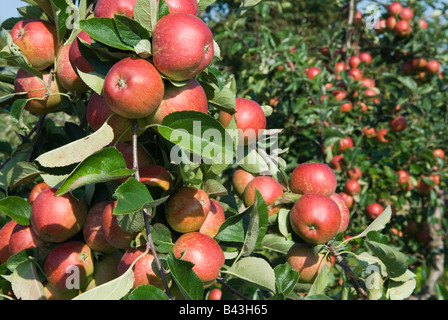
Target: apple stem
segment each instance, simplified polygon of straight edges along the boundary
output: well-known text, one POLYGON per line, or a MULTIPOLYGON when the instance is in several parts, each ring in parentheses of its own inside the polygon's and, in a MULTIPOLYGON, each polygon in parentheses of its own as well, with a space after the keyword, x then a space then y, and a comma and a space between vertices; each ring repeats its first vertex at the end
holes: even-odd
POLYGON ((331 254, 333 255, 338 263, 342 268, 348 277, 353 286, 358 294, 360 295, 363 300, 368 300, 368 295, 366 291, 363 287, 358 279, 358 278, 354 273, 343 257, 338 253, 336 249, 333 245, 329 244, 328 246, 331 254))
MULTIPOLYGON (((168 284, 166 280, 165 273, 164 269, 157 254, 155 246, 152 238, 150 224, 153 216, 152 216, 145 207, 142 211, 144 219, 147 239, 146 249, 151 251, 153 255, 161 278, 167 295, 170 300, 173 298, 168 284)), ((132 142, 133 154, 133 169, 136 170, 134 176, 139 182, 140 180, 139 169, 138 164, 137 143, 137 139, 139 126, 137 121, 134 119, 132 120, 133 128, 132 142)))

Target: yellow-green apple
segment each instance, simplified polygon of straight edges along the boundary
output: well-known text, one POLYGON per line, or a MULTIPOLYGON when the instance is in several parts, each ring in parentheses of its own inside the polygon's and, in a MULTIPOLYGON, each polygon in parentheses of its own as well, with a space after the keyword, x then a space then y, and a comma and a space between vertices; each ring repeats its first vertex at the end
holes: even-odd
POLYGON ((225 264, 225 257, 222 249, 218 243, 210 236, 197 232, 190 232, 182 235, 175 241, 172 251, 177 258, 183 257, 182 259, 194 263, 193 270, 203 282, 205 286, 211 285, 219 275, 221 267, 225 264))
POLYGON ((57 188, 48 188, 39 193, 33 203, 31 212, 30 221, 31 226, 38 237, 47 242, 63 242, 69 239, 78 233, 83 227, 87 214, 88 210, 85 202, 77 199, 69 193, 62 195, 56 196, 57 188))
POLYGON ((338 233, 341 223, 341 213, 338 204, 328 196, 318 193, 305 193, 293 205, 290 212, 290 223, 293 231, 306 242, 314 244, 323 244, 329 241, 338 233))
POLYGON ((345 182, 344 189, 345 192, 350 195, 353 196, 358 195, 361 190, 361 186, 358 180, 352 179, 350 179, 345 182))
POLYGON ((280 209, 281 205, 274 205, 276 200, 283 195, 283 190, 281 184, 277 180, 270 176, 257 176, 248 183, 243 194, 242 198, 244 203, 246 207, 253 205, 255 201, 255 189, 257 189, 260 193, 266 203, 268 207, 268 214, 273 215, 277 213, 280 209))
POLYGON ((77 39, 78 38, 83 40, 89 44, 91 44, 92 40, 91 36, 84 31, 81 31, 72 43, 71 43, 69 51, 69 60, 74 70, 77 71, 77 69, 85 73, 94 72, 95 70, 91 64, 83 57, 79 49, 79 45, 77 39))
POLYGON ((206 219, 198 231, 211 237, 216 236, 221 226, 225 220, 225 215, 224 211, 222 207, 216 199, 210 199, 210 209, 207 215, 206 219))
POLYGON ((372 220, 376 219, 383 211, 383 207, 379 203, 375 202, 368 205, 367 205, 366 209, 366 213, 368 217, 372 220))
POLYGON ((232 184, 234 193, 239 197, 242 198, 243 193, 248 183, 257 176, 257 174, 251 173, 240 167, 237 167, 232 176, 232 184))
POLYGON ((16 23, 11 30, 11 36, 13 41, 20 49, 22 53, 33 67, 38 70, 43 70, 53 65, 57 49, 57 41, 56 28, 49 22, 36 19, 31 19, 29 20, 22 20, 16 23))
POLYGON ((105 207, 103 211, 101 225, 104 232, 105 238, 110 245, 116 248, 121 249, 128 249, 130 246, 132 241, 136 237, 137 233, 127 232, 121 228, 117 220, 117 216, 112 213, 118 201, 110 201, 105 207))
POLYGON ((43 80, 38 77, 27 72, 22 69, 19 69, 16 75, 14 83, 14 88, 16 93, 27 93, 27 99, 31 99, 25 104, 25 109, 33 113, 42 114, 49 113, 57 109, 63 100, 60 94, 63 90, 56 76, 46 71, 42 71, 43 80), (49 95, 47 94, 46 85, 48 85, 49 95))
POLYGON ((198 11, 198 4, 197 0, 165 0, 165 1, 169 8, 170 13, 185 13, 195 15, 197 15, 198 11))
MULTIPOLYGON (((235 111, 234 116, 236 121, 236 125, 239 133, 239 143, 245 145, 254 143, 261 137, 266 127, 266 117, 262 108, 258 103, 250 99, 238 97, 235 103, 235 111)), ((219 121, 225 128, 229 123, 232 116, 228 113, 220 110, 219 115, 219 121)))
POLYGON ((152 34, 153 63, 158 70, 167 77, 176 81, 183 81, 193 78, 209 66, 214 54, 214 46, 212 33, 205 22, 195 15, 183 13, 171 13, 161 18, 157 23, 152 34))
POLYGON ((6 262, 11 255, 10 252, 9 247, 10 237, 14 229, 17 224, 14 220, 11 220, 4 224, 2 228, 0 228, 0 262, 1 264, 6 262))
POLYGON ((166 204, 165 217, 169 226, 178 232, 185 233, 199 230, 206 219, 210 209, 210 200, 206 192, 202 189, 191 187, 182 187, 171 195, 166 204))
POLYGON ((290 179, 290 185, 291 191, 298 194, 313 193, 320 193, 329 196, 335 192, 337 185, 337 181, 336 176, 332 169, 327 165, 323 163, 302 163, 295 168, 292 173, 290 179))
POLYGON ((337 193, 333 193, 330 197, 338 206, 340 210, 341 218, 341 222, 339 228, 338 233, 345 232, 347 229, 349 224, 350 218, 350 212, 346 202, 343 197, 339 194, 337 193))
POLYGON ((57 56, 56 73, 58 79, 63 88, 68 91, 80 93, 86 92, 89 88, 85 83, 78 75, 70 62, 69 57, 69 51, 71 47, 71 44, 66 44, 60 48, 57 56))
POLYGON ((129 57, 121 60, 114 64, 107 74, 104 81, 103 96, 107 104, 112 111, 126 118, 137 119, 146 117, 152 113, 158 107, 162 100, 164 95, 164 83, 159 73, 149 61, 141 58, 129 57))
POLYGON ((102 225, 102 219, 104 210, 109 203, 108 201, 102 201, 93 205, 89 210, 83 228, 83 238, 85 242, 92 250, 103 253, 108 253, 112 252, 117 249, 109 243, 106 238, 105 232, 102 225))
POLYGON ((134 7, 137 0, 98 0, 95 6, 94 13, 94 17, 104 17, 113 18, 115 14, 120 15, 124 15, 130 18, 134 17, 133 12, 134 14, 134 7))
POLYGON ((10 237, 9 246, 9 250, 11 255, 15 255, 22 250, 26 249, 30 249, 37 248, 44 245, 44 241, 41 240, 35 233, 29 225, 23 225, 17 224, 14 228, 12 233, 10 237))
POLYGON ((28 197, 28 202, 31 206, 32 205, 38 194, 44 190, 50 188, 50 187, 47 183, 43 182, 40 182, 33 186, 28 197))

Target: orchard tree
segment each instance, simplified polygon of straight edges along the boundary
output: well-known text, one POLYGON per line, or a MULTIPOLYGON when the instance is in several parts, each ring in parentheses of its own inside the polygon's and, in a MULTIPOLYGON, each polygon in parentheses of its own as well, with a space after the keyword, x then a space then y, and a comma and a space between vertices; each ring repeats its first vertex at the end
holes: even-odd
MULTIPOLYGON (((20 17, 3 21, 1 98, 5 121, 0 182, 0 279, 2 299, 105 300, 220 300, 405 299, 412 295, 418 283, 411 256, 420 249, 411 252, 397 236, 404 228, 403 220, 425 223, 432 240, 434 220, 442 211, 439 185, 444 186, 445 171, 443 150, 446 127, 443 80, 436 70, 444 63, 430 45, 420 47, 419 55, 441 64, 428 63, 428 72, 402 76, 398 61, 406 60, 418 50, 411 46, 421 42, 390 33, 380 37, 361 28, 362 15, 356 14, 353 2, 343 10, 330 0, 323 16, 319 11, 323 7, 304 2, 296 7, 287 2, 245 1, 241 3, 187 0, 102 0, 92 1, 26 0, 27 5, 18 9, 20 17), (365 215, 365 207, 373 200, 381 202, 382 211, 373 219, 365 215), (409 52, 401 58, 384 53, 397 41, 409 52), (388 130, 380 140, 363 136, 364 124, 375 131, 388 130), (410 128, 432 136, 414 141, 410 128), (368 43, 370 56, 357 51, 363 43, 368 43), (409 172, 412 178, 396 173, 401 169, 409 172), (345 63, 336 74, 332 66, 345 63), (347 102, 344 113, 337 111, 347 102), (410 181, 416 189, 407 190, 410 181)), ((410 21, 409 12, 397 20, 410 21)))

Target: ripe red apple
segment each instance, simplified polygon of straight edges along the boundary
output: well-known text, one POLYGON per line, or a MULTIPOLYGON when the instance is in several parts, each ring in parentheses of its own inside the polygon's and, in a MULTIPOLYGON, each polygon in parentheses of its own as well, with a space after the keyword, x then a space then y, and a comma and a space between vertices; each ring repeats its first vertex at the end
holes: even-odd
POLYGON ((403 8, 402 4, 399 2, 394 2, 388 6, 387 9, 389 15, 396 15, 400 14, 400 13, 403 8))
POLYGON ((410 24, 407 20, 401 20, 397 22, 397 23, 394 30, 400 37, 405 37, 409 36, 412 32, 412 28, 410 24))
POLYGON ((344 192, 339 192, 339 195, 343 198, 346 203, 346 204, 349 209, 352 208, 354 200, 353 197, 344 192))
POLYGON ((431 60, 427 63, 426 70, 432 74, 437 74, 439 71, 440 67, 440 63, 436 60, 431 60))
POLYGON ((249 172, 240 167, 238 167, 234 172, 232 178, 232 184, 234 193, 239 197, 242 198, 243 193, 248 183, 258 175, 249 172))
POLYGON ((361 190, 361 187, 358 181, 359 180, 351 179, 350 179, 345 182, 344 191, 348 194, 352 196, 358 195, 361 190))
POLYGON ((435 187, 433 186, 428 184, 423 180, 423 176, 417 180, 417 189, 419 193, 423 194, 427 194, 435 187))
POLYGON ((210 200, 207 194, 204 190, 192 187, 182 187, 173 193, 167 201, 166 206, 165 217, 169 225, 177 232, 185 233, 199 230, 206 219, 210 209, 210 200))
POLYGON ((362 176, 362 172, 360 168, 359 167, 355 167, 347 171, 349 178, 352 179, 357 180, 362 176))
POLYGON ((160 75, 153 65, 149 61, 140 58, 128 57, 114 64, 105 77, 104 84, 103 95, 106 102, 112 111, 126 118, 137 119, 146 117, 152 113, 160 104, 164 95, 164 83, 160 75))
POLYGON ((205 286, 207 286, 214 282, 219 274, 221 268, 225 262, 224 254, 222 249, 216 241, 211 237, 199 232, 190 232, 180 236, 175 242, 172 251, 177 258, 183 257, 184 260, 188 260, 194 264, 193 270, 203 282, 205 286))
POLYGON ((215 288, 211 290, 208 297, 208 300, 221 300, 222 296, 222 290, 218 288, 215 288))
MULTIPOLYGON (((136 262, 133 267, 134 277, 133 289, 141 285, 153 285, 163 290, 164 286, 161 278, 158 277, 152 268, 152 263, 154 259, 154 255, 150 252, 148 252, 136 262)), ((128 248, 123 255, 118 265, 117 272, 118 276, 120 276, 126 272, 134 261, 145 252, 145 245, 137 248, 128 248)))
POLYGON ((116 14, 124 15, 130 18, 133 18, 134 7, 137 0, 98 0, 94 10, 95 17, 106 17, 113 18, 115 13, 116 14))
POLYGON ((337 154, 336 156, 335 154, 330 162, 330 167, 335 170, 342 170, 346 165, 345 160, 343 155, 337 154))
POLYGON ((40 114, 50 113, 58 108, 62 101, 62 97, 59 93, 63 91, 56 77, 46 71, 42 71, 43 80, 46 84, 50 83, 49 87, 50 95, 46 97, 47 92, 44 84, 41 79, 21 69, 19 69, 16 75, 14 83, 14 88, 16 93, 27 92, 27 99, 34 99, 28 101, 25 106, 25 109, 33 113, 40 114))
POLYGON ((105 232, 102 225, 102 219, 104 210, 109 203, 108 201, 103 201, 95 204, 88 212, 85 223, 83 227, 83 237, 85 242, 92 250, 97 251, 103 253, 108 253, 112 252, 117 249, 109 243, 106 238, 105 232))
POLYGON ((209 236, 214 237, 218 233, 219 229, 225 220, 225 215, 224 211, 222 207, 216 199, 210 199, 210 210, 207 215, 206 219, 198 231, 209 236))
POLYGON ((117 203, 118 202, 114 201, 108 203, 105 207, 102 214, 101 226, 104 231, 104 235, 107 242, 112 246, 119 249, 127 249, 130 247, 132 240, 134 240, 136 233, 130 233, 123 230, 120 226, 117 220, 117 216, 112 213, 117 203))
POLYGON ((178 111, 199 111, 204 113, 208 113, 208 101, 204 89, 196 79, 192 77, 185 85, 180 87, 172 85, 171 86, 167 85, 165 91, 162 101, 155 111, 146 118, 146 121, 150 124, 161 124, 163 119, 170 113, 178 111))
POLYGON ((35 233, 29 225, 23 225, 17 224, 14 228, 10 236, 9 247, 10 255, 14 255, 21 251, 20 250, 37 248, 43 245, 44 243, 35 233))
POLYGON ((412 74, 414 70, 413 69, 412 63, 408 61, 405 61, 402 65, 402 70, 404 74, 408 75, 412 74))
POLYGON ((311 80, 313 80, 315 76, 321 72, 321 69, 317 67, 310 67, 306 72, 307 77, 311 80))
POLYGON ((356 68, 357 68, 360 63, 362 62, 359 56, 351 56, 349 60, 349 65, 351 69, 356 68))
POLYGON ((341 105, 339 109, 339 112, 347 112, 351 111, 353 107, 352 108, 352 104, 351 102, 347 102, 342 104, 341 105))
POLYGON ((9 248, 10 237, 14 229, 17 224, 14 220, 10 220, 0 228, 0 263, 2 264, 6 262, 7 262, 8 258, 11 256, 9 248))
POLYGON ((50 188, 50 187, 47 183, 43 182, 39 182, 41 183, 38 183, 32 188, 28 197, 28 202, 31 206, 32 205, 38 194, 44 190, 50 188))
POLYGON ((334 72, 337 73, 338 73, 348 70, 348 69, 347 65, 343 62, 337 62, 335 65, 334 72))
POLYGON ((416 57, 411 60, 411 64, 414 71, 422 71, 426 69, 427 65, 427 60, 421 57, 416 57))
POLYGON ((340 101, 344 100, 346 98, 347 94, 344 90, 342 90, 336 89, 338 90, 334 90, 330 93, 332 93, 335 99, 335 100, 340 101))
POLYGON ((338 205, 328 196, 317 193, 306 193, 297 200, 291 209, 290 214, 290 221, 293 231, 301 238, 307 242, 315 244, 324 244, 331 240, 338 232, 341 222, 341 213, 338 205))
POLYGON ((367 63, 365 64, 370 64, 372 60, 372 56, 369 53, 365 52, 361 52, 359 56, 359 57, 361 61, 367 63))
POLYGON ((163 74, 169 78, 176 81, 183 81, 193 78, 209 66, 214 54, 214 46, 212 33, 204 21, 194 15, 182 13, 170 13, 159 20, 154 29, 152 36, 153 61, 156 68, 163 74))
POLYGON ((295 168, 292 173, 290 179, 290 185, 291 191, 298 194, 313 193, 320 193, 329 196, 335 192, 337 185, 336 175, 330 167, 323 163, 302 163, 295 168))
POLYGON ((439 158, 444 159, 445 155, 445 154, 444 150, 443 150, 439 148, 433 150, 434 159, 435 159, 439 158))
POLYGON ((173 180, 170 174, 165 167, 158 165, 147 165, 139 169, 140 182, 152 187, 159 187, 166 191, 169 190, 173 182, 173 180))
POLYGON ((402 169, 401 169, 394 173, 397 175, 398 175, 398 181, 396 181, 400 184, 407 184, 409 181, 410 176, 408 172, 402 169))
POLYGON ((341 195, 337 193, 333 193, 330 197, 338 206, 340 210, 341 220, 340 225, 338 231, 338 233, 345 232, 347 229, 349 224, 350 218, 350 212, 346 202, 344 199, 341 195))
POLYGON ((426 29, 428 28, 428 24, 427 21, 421 18, 419 20, 419 27, 422 29, 426 29))
MULTIPOLYGON (((83 57, 79 49, 79 47, 77 39, 75 37, 75 39, 70 46, 69 55, 69 59, 72 66, 75 71, 79 70, 85 73, 94 72, 95 70, 91 64, 83 57)), ((91 36, 84 31, 82 31, 78 34, 77 38, 81 39, 90 44, 91 44, 92 40, 91 36)))
POLYGON ((61 292, 74 291, 83 290, 87 285, 94 271, 93 259, 91 250, 85 243, 78 241, 67 241, 56 246, 49 252, 44 261, 43 268, 44 272, 49 283, 52 287, 61 292), (69 287, 73 284, 74 288, 69 287), (78 289, 76 286, 79 284, 78 289))
POLYGON ((69 59, 69 51, 71 47, 71 44, 67 44, 59 49, 57 60, 56 69, 56 74, 63 88, 68 91, 81 93, 87 91, 89 88, 84 82, 78 75, 74 69, 69 59))
POLYGON ((390 127, 393 131, 398 132, 400 132, 406 129, 407 125, 407 121, 405 117, 403 116, 398 116, 396 117, 390 121, 390 127))
POLYGON ((372 127, 365 126, 364 128, 363 126, 363 131, 367 138, 373 138, 377 136, 377 133, 375 128, 370 128, 372 127))
POLYGON ((355 81, 361 81, 363 77, 361 70, 357 68, 351 68, 348 73, 348 76, 352 78, 355 81))
POLYGON ((257 176, 248 183, 246 187, 242 197, 244 204, 248 207, 254 204, 255 200, 255 189, 258 190, 268 206, 268 212, 270 216, 278 212, 281 206, 274 206, 275 200, 283 195, 282 187, 279 182, 270 176, 257 176))
POLYGON ((380 214, 384 211, 382 205, 376 202, 369 204, 366 208, 366 212, 368 217, 372 220, 376 219, 380 214))
POLYGON ((435 184, 436 185, 440 185, 441 179, 440 175, 435 173, 431 173, 429 176, 429 177, 435 184))
POLYGON ((330 260, 325 260, 325 255, 321 253, 315 254, 313 248, 304 243, 296 243, 289 249, 287 254, 286 259, 289 265, 299 272, 299 283, 313 283, 322 268, 324 264, 330 269, 332 268, 332 264, 330 260))
POLYGON ((352 149, 353 147, 353 143, 352 139, 348 136, 346 136, 338 141, 339 151, 343 152, 348 148, 352 149))
POLYGON ((169 8, 170 13, 186 13, 194 15, 197 15, 198 11, 198 2, 195 0, 167 0, 165 1, 169 8))
POLYGON ((31 19, 29 20, 21 20, 15 24, 10 33, 13 41, 20 49, 22 53, 33 67, 38 70, 43 70, 53 65, 55 56, 57 51, 57 35, 55 27, 49 22, 36 19, 31 19))
POLYGON ((380 19, 375 25, 375 29, 376 33, 380 34, 384 33, 387 27, 386 20, 384 19, 380 19))
MULTIPOLYGON (((262 108, 258 103, 250 99, 238 97, 236 100, 235 109, 236 113, 234 115, 236 121, 236 125, 239 131, 239 135, 240 143, 247 145, 255 142, 260 136, 266 128, 266 117, 262 108)), ((225 128, 229 123, 232 116, 224 111, 219 111, 219 121, 225 128)))
POLYGON ((383 128, 383 129, 378 130, 376 138, 380 143, 385 144, 389 143, 389 139, 387 137, 388 129, 383 128))
POLYGON ((400 12, 399 15, 402 20, 412 20, 414 16, 414 13, 412 9, 408 7, 404 7, 400 12))
POLYGON ((62 242, 68 240, 82 229, 87 215, 87 207, 85 203, 75 198, 69 193, 55 197, 56 188, 49 188, 42 191, 36 198, 33 203, 31 212, 30 223, 37 236, 43 240, 49 242, 62 242))

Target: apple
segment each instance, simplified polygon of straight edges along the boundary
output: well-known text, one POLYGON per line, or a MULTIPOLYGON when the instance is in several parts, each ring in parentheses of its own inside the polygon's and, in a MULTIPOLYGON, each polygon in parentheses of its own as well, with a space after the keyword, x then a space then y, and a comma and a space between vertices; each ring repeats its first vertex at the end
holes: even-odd
POLYGON ((75 291, 83 290, 87 285, 94 272, 94 264, 91 250, 85 243, 78 241, 68 241, 58 245, 50 250, 43 263, 43 271, 50 285, 60 292, 75 291), (69 287, 70 285, 74 286, 73 288, 69 287))
POLYGON ((426 69, 427 65, 427 60, 421 57, 416 57, 411 60, 411 64, 414 71, 422 71, 426 69))
POLYGON ((113 18, 115 13, 116 14, 124 15, 130 18, 133 18, 134 7, 137 0, 98 0, 95 6, 94 13, 94 17, 104 17, 113 18))
POLYGON ((85 242, 92 250, 103 253, 108 253, 112 252, 117 249, 109 243, 106 238, 105 232, 102 225, 102 219, 104 210, 109 203, 108 201, 101 201, 92 206, 88 212, 83 228, 83 238, 85 242))
POLYGON ((403 8, 402 4, 399 2, 394 2, 388 6, 387 9, 389 15, 399 15, 403 8))
POLYGON ((236 168, 232 176, 232 184, 234 193, 240 198, 241 198, 248 183, 256 177, 258 175, 247 171, 240 167, 236 168))
POLYGON ((344 90, 342 90, 336 89, 338 90, 334 90, 330 93, 332 93, 335 99, 335 100, 340 101, 344 100, 346 98, 347 94, 344 90))
POLYGON ((435 159, 439 158, 444 159, 445 155, 445 154, 444 150, 443 150, 439 148, 435 149, 433 151, 434 160, 435 159))
POLYGON ((325 255, 321 253, 315 254, 313 248, 308 245, 304 243, 296 243, 289 249, 286 256, 286 260, 289 265, 293 268, 299 272, 299 283, 313 283, 322 268, 324 264, 330 269, 332 268, 332 264, 329 260, 325 260, 325 255))
MULTIPOLYGON (((235 102, 235 113, 234 115, 239 133, 239 139, 240 143, 245 145, 254 143, 258 139, 261 137, 266 127, 266 117, 262 108, 258 103, 250 99, 238 97, 235 102)), ((219 115, 219 121, 225 128, 229 123, 232 116, 228 113, 220 110, 219 115)))
POLYGON ((351 102, 347 102, 342 104, 341 105, 339 109, 339 112, 347 112, 351 111, 353 107, 352 108, 352 104, 351 102))
POLYGON ((422 177, 417 180, 417 189, 419 193, 424 194, 428 194, 434 187, 434 186, 427 184, 423 179, 423 177, 422 177))
POLYGON ((408 61, 405 61, 402 65, 402 70, 404 74, 408 75, 412 74, 414 70, 413 69, 412 62, 408 61))
POLYGON ((14 220, 10 220, 0 228, 0 263, 2 264, 6 262, 7 262, 8 258, 11 256, 9 247, 10 237, 14 229, 17 224, 14 220))
POLYGON ((377 97, 378 94, 376 90, 372 88, 369 88, 364 91, 364 96, 367 101, 373 101, 374 103, 378 103, 379 101, 377 97))
POLYGON ((291 174, 290 181, 290 185, 291 191, 298 194, 313 193, 320 193, 329 196, 335 192, 337 185, 337 181, 336 176, 332 169, 327 165, 323 163, 302 163, 295 168, 291 174))
POLYGON ((345 160, 343 155, 337 154, 336 156, 335 154, 330 162, 331 169, 332 168, 336 170, 342 170, 346 165, 345 160))
POLYGON ((43 70, 53 65, 57 49, 57 37, 56 28, 50 23, 46 21, 35 19, 31 19, 29 20, 22 20, 16 23, 11 30, 10 34, 15 45, 17 45, 32 67, 38 70, 43 70))
POLYGON ((357 66, 362 62, 359 56, 351 56, 349 59, 349 65, 351 69, 359 67, 357 66))
POLYGON ((385 144, 389 143, 389 139, 387 137, 388 131, 389 130, 384 128, 379 130, 378 130, 376 138, 380 143, 385 144))
POLYGON ((219 288, 213 288, 210 292, 208 298, 208 300, 221 300, 222 296, 222 290, 219 288))
POLYGON ((44 295, 47 301, 48 300, 55 300, 59 301, 66 300, 71 300, 77 296, 78 296, 80 292, 76 290, 62 291, 56 290, 53 286, 48 283, 48 281, 43 282, 44 295))
POLYGON ((91 64, 83 57, 79 49, 77 38, 83 40, 89 44, 91 44, 92 40, 91 36, 84 31, 81 31, 72 43, 71 43, 69 51, 69 60, 73 68, 77 73, 77 69, 85 73, 94 72, 95 70, 91 64))
POLYGON ((440 185, 441 179, 440 175, 435 173, 431 173, 429 176, 429 177, 435 184, 436 185, 440 185))
POLYGON ((406 129, 407 125, 407 121, 405 117, 403 116, 398 116, 396 117, 390 121, 390 127, 393 131, 398 132, 400 132, 406 129))
POLYGON ((437 74, 439 71, 440 67, 440 63, 436 60, 431 60, 427 63, 426 70, 432 74, 437 74))
POLYGON ((376 129, 371 127, 365 126, 364 128, 363 126, 363 131, 367 138, 376 138, 377 136, 377 134, 376 129))
POLYGON ((146 121, 150 124, 161 124, 164 118, 169 114, 176 111, 197 111, 205 113, 208 113, 208 104, 207 97, 203 88, 195 78, 191 78, 185 85, 181 86, 167 85, 165 91, 162 101, 155 111, 146 118, 146 121))
POLYGON ((375 29, 376 33, 380 34, 384 33, 387 27, 386 20, 384 19, 379 19, 377 23, 375 25, 375 29))
POLYGON ((194 15, 197 15, 198 11, 198 4, 197 0, 167 0, 165 1, 169 8, 170 13, 186 13, 194 15))
POLYGON ((185 233, 199 230, 205 221, 210 210, 210 200, 206 192, 202 189, 191 187, 181 187, 169 197, 166 204, 165 217, 169 226, 176 231, 181 233, 185 233))
POLYGON ((338 206, 340 210, 341 220, 340 225, 337 233, 341 233, 346 231, 348 227, 350 219, 350 212, 346 202, 343 197, 339 194, 337 193, 333 193, 330 197, 338 206))
POLYGON ((384 211, 382 205, 376 202, 368 205, 367 205, 366 209, 366 213, 368 217, 372 220, 376 219, 380 214, 384 211))
POLYGON ((361 187, 358 181, 359 180, 351 179, 350 179, 345 182, 344 191, 348 194, 352 196, 358 195, 361 190, 361 187))
POLYGON ((219 274, 221 268, 225 262, 224 252, 218 243, 210 236, 197 232, 190 232, 182 235, 175 241, 172 251, 177 258, 183 257, 181 259, 192 262, 194 265, 192 269, 203 282, 206 287, 213 283, 219 274))
POLYGON ((176 81, 183 81, 193 78, 209 66, 214 55, 214 46, 212 33, 206 23, 195 15, 183 13, 171 13, 158 20, 152 34, 152 47, 153 61, 156 68, 167 77, 176 81))
POLYGON ((67 240, 78 233, 82 228, 86 219, 88 210, 86 204, 82 201, 78 200, 69 193, 62 195, 56 196, 57 188, 48 188, 39 193, 33 203, 31 212, 30 221, 31 226, 38 237, 47 242, 54 242, 59 243, 67 240))
POLYGON ((107 254, 99 255, 94 261, 94 273, 91 280, 87 286, 86 291, 92 289, 117 278, 118 276, 117 269, 123 255, 121 251, 117 250, 107 254))
POLYGON ((206 219, 200 228, 199 232, 207 235, 213 237, 217 235, 219 229, 226 219, 224 211, 222 207, 216 199, 210 199, 210 210, 207 215, 206 219))
POLYGON ((338 62, 335 64, 334 71, 336 73, 338 73, 348 70, 348 69, 347 65, 343 62, 338 62))
POLYGON ((42 71, 43 80, 38 77, 27 72, 22 69, 19 69, 14 80, 14 89, 16 93, 27 93, 26 99, 33 99, 26 102, 25 109, 32 113, 43 114, 52 112, 58 108, 63 99, 59 93, 63 91, 62 87, 56 77, 46 71, 42 71), (44 84, 50 84, 48 85, 50 95, 46 96, 47 92, 44 84))
POLYGON ((387 29, 392 31, 393 30, 395 29, 397 22, 396 18, 393 16, 391 16, 386 19, 386 25, 387 29))
POLYGON ((425 31, 428 27, 428 25, 427 21, 421 18, 419 20, 419 26, 421 29, 425 29, 425 31))
POLYGON ((360 84, 364 87, 369 88, 374 88, 375 86, 375 81, 373 79, 369 78, 362 78, 361 80, 362 84, 360 84))
POLYGON ((338 232, 341 225, 341 213, 338 204, 328 196, 318 193, 306 193, 297 200, 292 207, 290 213, 290 223, 293 230, 297 235, 305 241, 314 244, 324 244, 331 240, 338 232))
POLYGON ((44 243, 35 233, 29 225, 24 225, 16 224, 10 236, 9 245, 9 249, 10 255, 14 255, 21 251, 20 250, 37 248, 43 245, 44 243))
POLYGON ((270 176, 257 176, 248 183, 243 194, 242 198, 244 203, 246 207, 253 205, 255 201, 255 189, 258 190, 265 201, 268 207, 268 211, 269 215, 275 215, 279 210, 281 206, 274 206, 276 200, 283 195, 282 187, 279 182, 270 176))
POLYGON ((338 141, 338 143, 339 151, 343 152, 348 148, 352 149, 353 147, 353 143, 352 139, 348 136, 346 136, 338 141))
POLYGON ((365 52, 361 52, 359 56, 359 57, 361 61, 367 63, 365 64, 370 64, 372 60, 372 56, 369 53, 365 52))
POLYGON ((104 235, 107 242, 112 246, 118 249, 128 249, 133 241, 137 234, 123 230, 118 223, 117 216, 112 213, 118 201, 110 201, 104 208, 102 215, 101 227, 104 231, 104 235))
POLYGON ((348 73, 348 76, 352 78, 355 81, 361 81, 363 77, 361 70, 357 68, 351 68, 348 73))
POLYGON ((344 192, 339 192, 338 194, 343 198, 346 203, 346 204, 349 209, 352 208, 354 200, 353 197, 344 192))
POLYGON ((31 206, 32 205, 38 194, 44 190, 50 188, 50 187, 47 183, 43 182, 39 182, 41 183, 38 183, 32 188, 28 197, 28 202, 31 206))
POLYGON ((412 20, 414 16, 414 13, 412 9, 408 7, 404 7, 400 12, 399 15, 402 20, 412 20))
POLYGON ((140 182, 152 187, 159 187, 166 191, 169 190, 173 182, 173 180, 170 174, 165 167, 158 165, 146 165, 141 168, 139 168, 140 182))
POLYGON ((400 37, 405 37, 409 36, 412 32, 412 28, 410 24, 407 20, 401 20, 397 22, 397 23, 394 30, 400 37))
POLYGON ((59 50, 57 60, 56 69, 56 73, 57 77, 61 84, 64 89, 68 91, 80 93, 86 92, 89 88, 84 82, 78 75, 74 69, 69 59, 69 51, 71 47, 71 44, 66 44, 59 50))
POLYGON ((409 182, 410 176, 408 172, 402 169, 401 169, 394 173, 396 174, 394 175, 398 175, 398 181, 396 181, 400 184, 407 184, 409 182))
POLYGON ((133 289, 141 285, 152 285, 160 289, 164 289, 163 282, 161 278, 157 276, 152 267, 152 264, 154 260, 154 256, 150 251, 145 254, 145 246, 141 246, 136 248, 128 248, 123 255, 119 263, 117 269, 117 273, 119 277, 126 272, 134 261, 142 255, 144 255, 134 264, 133 268, 134 276, 133 289))
POLYGON ((355 167, 347 171, 349 178, 352 179, 357 180, 362 176, 362 172, 360 168, 359 167, 355 167))
POLYGON ((368 107, 367 104, 361 101, 357 101, 356 105, 360 107, 362 112, 364 113, 368 111, 368 107))
POLYGON ((321 71, 321 69, 317 67, 310 67, 306 72, 307 77, 311 80, 313 80, 315 76, 319 74, 321 71))
POLYGON ((156 110, 162 101, 164 94, 164 83, 159 73, 153 65, 148 61, 141 58, 129 57, 121 60, 114 64, 107 74, 104 81, 103 96, 107 104, 112 111, 126 118, 137 119, 146 117, 156 110))

